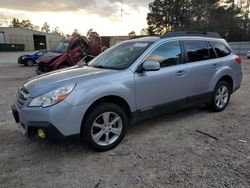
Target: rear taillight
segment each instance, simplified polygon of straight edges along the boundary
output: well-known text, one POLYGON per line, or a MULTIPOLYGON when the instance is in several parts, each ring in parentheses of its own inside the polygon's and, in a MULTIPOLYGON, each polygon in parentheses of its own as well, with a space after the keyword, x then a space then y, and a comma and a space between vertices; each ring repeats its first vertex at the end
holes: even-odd
POLYGON ((241 64, 241 59, 238 55, 235 59, 235 60, 237 64, 241 64))

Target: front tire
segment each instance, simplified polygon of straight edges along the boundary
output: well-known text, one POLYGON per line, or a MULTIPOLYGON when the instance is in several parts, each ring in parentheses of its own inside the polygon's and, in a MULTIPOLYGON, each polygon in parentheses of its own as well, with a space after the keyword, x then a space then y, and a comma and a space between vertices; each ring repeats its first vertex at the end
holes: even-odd
POLYGON ((28 60, 25 64, 27 66, 33 66, 34 62, 32 60, 28 60))
POLYGON ((230 100, 231 91, 232 89, 228 82, 224 81, 219 81, 216 86, 212 95, 212 100, 209 106, 212 111, 219 112, 224 110, 227 106, 230 100))
POLYGON ((94 108, 87 116, 83 126, 82 133, 81 132, 82 139, 87 145, 89 147, 95 150, 100 151, 106 151, 111 149, 117 146, 122 140, 126 132, 126 128, 128 124, 128 119, 126 114, 123 109, 116 105, 112 103, 102 103, 94 108))

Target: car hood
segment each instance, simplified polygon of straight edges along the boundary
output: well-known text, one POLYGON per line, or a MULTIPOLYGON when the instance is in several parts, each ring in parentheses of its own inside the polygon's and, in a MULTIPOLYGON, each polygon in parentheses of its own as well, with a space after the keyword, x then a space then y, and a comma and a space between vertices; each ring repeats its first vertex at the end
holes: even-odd
POLYGON ((72 67, 55 71, 35 77, 30 79, 25 83, 23 85, 29 92, 30 93, 30 97, 35 97, 39 95, 47 92, 57 88, 58 87, 64 86, 69 84, 76 83, 90 79, 96 78, 107 74, 111 74, 113 72, 117 72, 117 70, 113 70, 96 68, 92 67, 84 66, 85 67, 79 66, 75 66, 73 67, 72 67))

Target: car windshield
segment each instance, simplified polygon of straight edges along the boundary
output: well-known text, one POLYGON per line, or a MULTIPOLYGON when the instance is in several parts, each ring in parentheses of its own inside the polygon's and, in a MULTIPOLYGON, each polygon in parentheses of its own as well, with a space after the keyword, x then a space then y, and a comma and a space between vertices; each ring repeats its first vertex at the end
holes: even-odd
POLYGON ((134 63, 135 60, 153 43, 147 42, 141 42, 129 41, 127 42, 121 43, 111 48, 104 52, 96 58, 92 60, 89 64, 89 66, 100 68, 111 69, 122 70, 127 68, 134 63))
POLYGON ((65 52, 67 50, 69 43, 69 41, 61 41, 58 45, 56 49, 56 51, 64 53, 62 52, 65 52))

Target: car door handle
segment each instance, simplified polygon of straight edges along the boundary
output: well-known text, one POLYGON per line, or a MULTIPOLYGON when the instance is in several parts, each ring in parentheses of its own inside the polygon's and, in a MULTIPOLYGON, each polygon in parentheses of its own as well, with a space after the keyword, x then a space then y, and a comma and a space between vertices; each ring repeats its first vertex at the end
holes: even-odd
POLYGON ((177 72, 176 75, 177 76, 183 76, 187 74, 186 71, 181 70, 177 72))
POLYGON ((213 63, 212 68, 218 68, 218 64, 214 64, 213 63))

